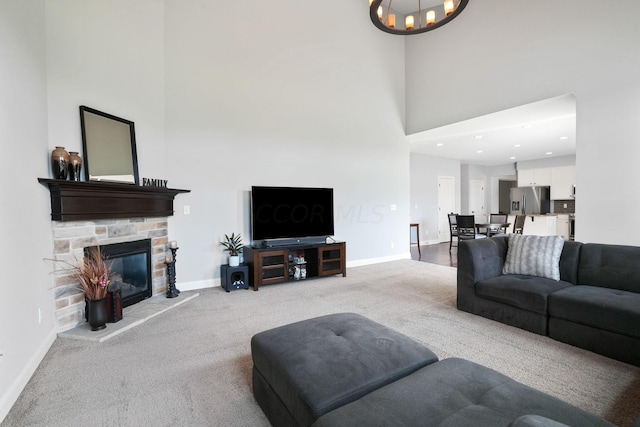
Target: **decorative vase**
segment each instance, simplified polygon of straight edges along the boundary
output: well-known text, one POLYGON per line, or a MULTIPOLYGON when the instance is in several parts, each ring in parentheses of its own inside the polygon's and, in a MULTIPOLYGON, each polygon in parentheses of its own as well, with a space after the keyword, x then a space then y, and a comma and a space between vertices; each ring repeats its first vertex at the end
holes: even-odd
POLYGON ((52 167, 53 179, 59 179, 66 180, 67 178, 69 161, 70 159, 69 153, 62 146, 56 146, 51 155, 52 167))
POLYGON ((99 300, 86 300, 86 305, 87 319, 91 327, 91 331, 97 331, 105 328, 107 323, 108 315, 106 304, 106 298, 103 298, 99 300))
POLYGON ((235 255, 237 256, 229 256, 229 266, 234 267, 240 266, 239 265, 239 256, 235 255))
POLYGON ((73 181, 81 181, 80 177, 82 164, 82 158, 80 157, 78 152, 72 152, 69 152, 69 156, 68 173, 69 179, 73 181))

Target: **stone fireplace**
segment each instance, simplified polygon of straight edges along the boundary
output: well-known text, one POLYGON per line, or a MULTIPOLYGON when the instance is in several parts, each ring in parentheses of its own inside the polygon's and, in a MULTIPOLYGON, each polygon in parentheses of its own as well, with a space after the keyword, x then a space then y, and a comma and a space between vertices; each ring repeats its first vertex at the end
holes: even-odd
MULTIPOLYGON (((146 266, 146 291, 136 296, 130 295, 123 299, 123 305, 135 303, 151 295, 160 294, 166 290, 167 283, 165 259, 168 241, 168 217, 173 215, 173 202, 176 195, 191 192, 188 190, 105 182, 85 182, 38 178, 39 182, 49 188, 51 199, 51 213, 55 260, 54 273, 55 322, 57 332, 62 332, 75 327, 84 322, 85 300, 77 282, 67 267, 83 261, 85 248, 112 245, 117 249, 133 246, 135 250, 125 249, 133 258, 130 265, 119 264, 120 276, 116 278, 126 287, 138 288, 141 281, 141 264, 146 266), (138 241, 146 241, 144 250, 136 247, 138 241)), ((121 258, 119 254, 113 258, 121 258)))
POLYGON ((119 275, 111 280, 122 281, 128 292, 122 292, 123 306, 130 305, 147 297, 165 292, 167 284, 165 259, 168 241, 167 218, 138 218, 134 219, 99 220, 89 221, 52 221, 54 245, 54 259, 62 262, 55 263, 54 282, 55 313, 57 331, 61 332, 77 326, 85 321, 84 314, 85 305, 84 295, 80 290, 77 282, 70 273, 64 262, 73 264, 83 261, 85 248, 100 246, 104 254, 108 255, 115 265, 115 270, 119 275), (142 280, 140 263, 150 267, 149 275, 151 280, 145 293, 137 292, 142 280), (133 255, 125 267, 123 255, 133 255), (149 254, 147 260, 146 250, 141 247, 147 245, 149 254))

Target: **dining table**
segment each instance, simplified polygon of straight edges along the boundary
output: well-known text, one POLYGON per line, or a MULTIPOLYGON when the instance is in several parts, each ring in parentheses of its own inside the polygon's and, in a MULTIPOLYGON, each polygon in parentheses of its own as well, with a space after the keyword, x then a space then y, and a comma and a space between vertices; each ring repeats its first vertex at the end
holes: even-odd
POLYGON ((506 234, 507 230, 511 223, 507 222, 500 223, 476 223, 475 225, 477 234, 486 234, 488 238, 493 235, 501 233, 506 234), (482 230, 487 230, 484 232, 480 231, 482 230))

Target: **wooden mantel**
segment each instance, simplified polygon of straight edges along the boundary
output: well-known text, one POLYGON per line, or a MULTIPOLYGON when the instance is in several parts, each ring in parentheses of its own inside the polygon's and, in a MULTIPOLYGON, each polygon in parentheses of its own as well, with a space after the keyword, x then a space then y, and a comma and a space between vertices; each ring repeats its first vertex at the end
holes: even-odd
POLYGON ((173 202, 177 194, 191 192, 188 190, 143 186, 133 184, 100 182, 83 182, 52 179, 38 178, 38 182, 49 187, 51 199, 51 219, 55 221, 65 221, 88 220, 122 218, 166 217, 174 215, 173 202))

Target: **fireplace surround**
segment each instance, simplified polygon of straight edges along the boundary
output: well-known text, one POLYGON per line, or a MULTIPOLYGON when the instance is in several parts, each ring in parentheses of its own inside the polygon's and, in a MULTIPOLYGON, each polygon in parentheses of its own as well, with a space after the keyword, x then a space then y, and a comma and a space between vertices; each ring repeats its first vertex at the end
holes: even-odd
POLYGON ((85 305, 84 296, 77 281, 66 267, 64 262, 74 264, 83 260, 86 248, 100 245, 101 249, 127 242, 146 241, 150 242, 150 255, 149 259, 151 280, 150 291, 152 296, 165 293, 167 284, 165 259, 168 248, 168 218, 132 218, 130 219, 120 219, 85 221, 52 221, 52 232, 54 244, 54 260, 63 261, 54 263, 53 281, 55 305, 56 331, 61 332, 75 327, 85 322, 85 305))
POLYGON ((54 290, 56 331, 62 332, 84 323, 85 296, 79 288, 79 284, 70 272, 61 267, 64 263, 75 263, 83 259, 85 248, 99 245, 103 247, 113 244, 146 240, 150 241, 150 254, 145 257, 150 277, 148 284, 152 296, 166 292, 167 283, 165 258, 168 244, 168 217, 173 215, 173 200, 178 194, 190 192, 190 190, 138 186, 131 184, 96 182, 80 182, 39 178, 38 181, 50 190, 52 229, 54 251, 53 260, 64 261, 55 265, 53 285, 54 290))

